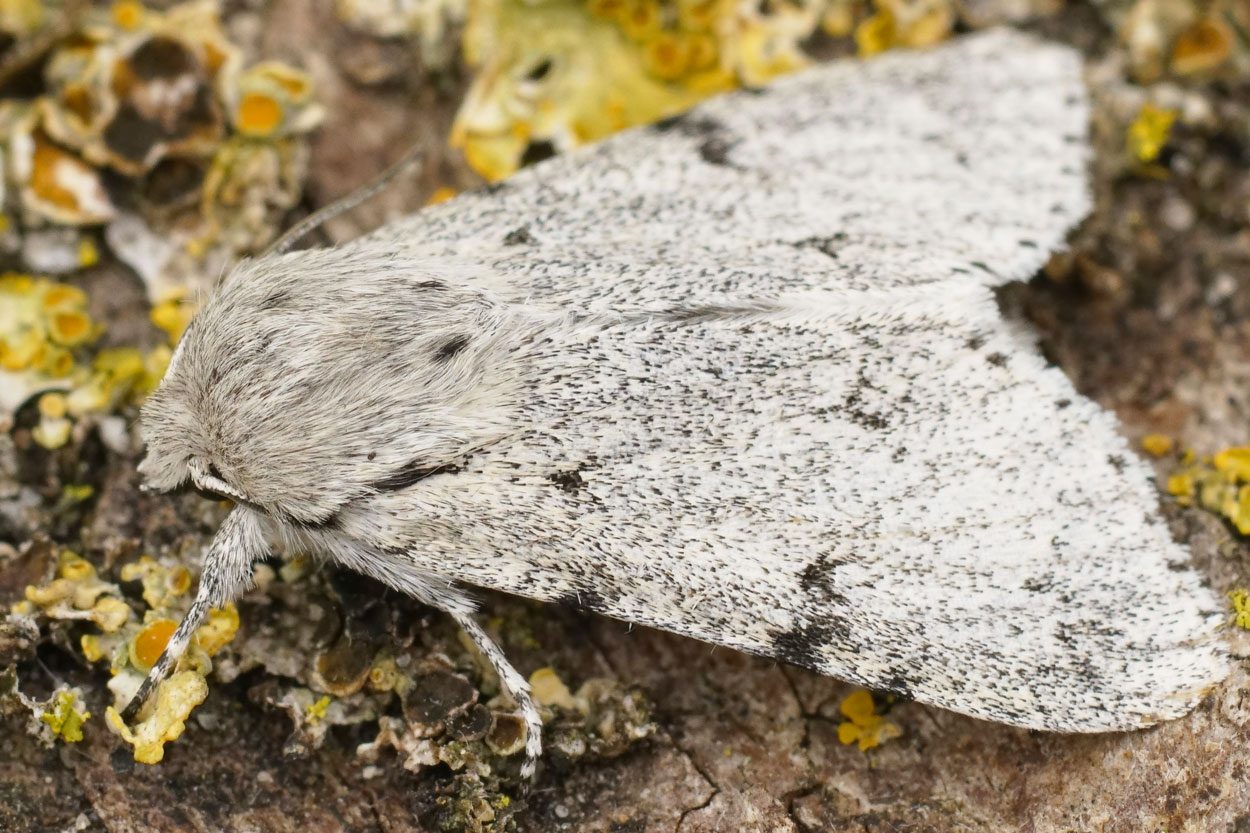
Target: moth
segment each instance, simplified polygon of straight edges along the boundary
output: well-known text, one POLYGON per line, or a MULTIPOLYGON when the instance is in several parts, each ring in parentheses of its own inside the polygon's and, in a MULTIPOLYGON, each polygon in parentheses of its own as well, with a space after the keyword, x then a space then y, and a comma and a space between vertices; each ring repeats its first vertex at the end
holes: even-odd
POLYGON ((1027 331, 1000 318, 993 288, 1034 274, 1089 210, 1086 94, 1074 51, 1010 31, 990 31, 928 51, 818 67, 541 163, 502 183, 403 218, 349 244, 262 257, 237 265, 190 325, 159 388, 142 409, 146 484, 161 491, 192 484, 236 503, 208 549, 195 601, 129 708, 131 717, 175 664, 207 610, 237 597, 274 541, 371 576, 451 615, 488 657, 528 724, 526 775, 541 752, 541 722, 525 682, 474 618, 473 586, 566 604, 779 660, 978 718, 1061 733, 1128 730, 1185 714, 1226 671, 1217 604, 1160 518, 1150 472, 1117 432, 1116 420, 1044 361, 1027 331))

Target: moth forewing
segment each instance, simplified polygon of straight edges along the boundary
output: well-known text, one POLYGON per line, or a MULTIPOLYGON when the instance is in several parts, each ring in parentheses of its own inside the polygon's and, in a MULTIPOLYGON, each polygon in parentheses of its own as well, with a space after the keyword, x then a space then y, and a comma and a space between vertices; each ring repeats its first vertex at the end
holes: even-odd
MULTIPOLYGON (((236 269, 190 327, 176 366, 145 410, 146 474, 163 489, 188 479, 193 464, 243 497, 237 517, 450 612, 483 648, 532 725, 527 772, 538 752, 537 716, 523 679, 471 619, 465 584, 562 602, 783 660, 971 715, 1034 728, 1081 732, 1133 728, 1185 713, 1228 668, 1214 635, 1218 608, 1157 515, 1157 492, 1106 412, 1080 394, 995 307, 991 287, 1033 275, 1088 211, 1086 97, 1075 51, 1003 30, 921 52, 817 67, 764 89, 714 98, 687 114, 545 162, 502 184, 417 213, 343 247, 259 259, 236 269)), ((256 555, 249 542, 223 563, 214 544, 201 582, 231 595, 243 585, 220 572, 256 555)))

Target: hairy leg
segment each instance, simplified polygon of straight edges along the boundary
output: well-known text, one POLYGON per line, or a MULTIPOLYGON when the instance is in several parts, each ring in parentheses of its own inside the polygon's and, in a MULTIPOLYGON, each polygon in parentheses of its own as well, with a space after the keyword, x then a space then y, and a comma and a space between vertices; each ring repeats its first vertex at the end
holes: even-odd
POLYGON ((250 585, 252 565, 267 553, 267 548, 254 515, 246 508, 236 507, 224 521, 206 552, 197 592, 187 613, 174 632, 158 660, 149 671, 142 684, 122 713, 123 720, 131 723, 159 685, 167 678, 189 646, 197 629, 204 621, 211 609, 221 607, 232 601, 250 585))
POLYGON ((502 650, 474 618, 475 604, 465 592, 445 580, 421 571, 400 555, 363 552, 339 539, 327 549, 337 563, 378 580, 385 584, 449 615, 466 634, 490 663, 499 678, 503 691, 518 707, 527 729, 525 759, 520 774, 527 779, 533 776, 542 751, 542 721, 527 681, 511 664, 502 650))

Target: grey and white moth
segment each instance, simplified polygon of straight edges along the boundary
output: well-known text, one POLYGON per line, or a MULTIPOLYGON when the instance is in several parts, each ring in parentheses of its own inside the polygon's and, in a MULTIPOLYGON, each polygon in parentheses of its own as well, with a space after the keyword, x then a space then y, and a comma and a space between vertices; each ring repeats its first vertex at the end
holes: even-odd
POLYGON ((1086 96, 1076 53, 1002 30, 930 51, 820 67, 766 88, 719 97, 684 115, 536 165, 503 184, 421 212, 344 246, 265 257, 238 265, 190 326, 159 389, 143 408, 147 483, 163 491, 191 483, 237 502, 208 551, 195 604, 132 704, 132 714, 179 656, 206 610, 239 595, 271 541, 319 553, 450 613, 483 648, 530 723, 527 773, 540 750, 540 724, 525 683, 472 617, 471 585, 560 602, 789 662, 977 717, 1040 729, 1075 732, 1132 729, 1186 713, 1225 672, 1215 605, 1160 519, 1152 480, 1105 412, 1044 361, 1027 335, 1000 318, 991 289, 1034 273, 1088 210, 1086 96))

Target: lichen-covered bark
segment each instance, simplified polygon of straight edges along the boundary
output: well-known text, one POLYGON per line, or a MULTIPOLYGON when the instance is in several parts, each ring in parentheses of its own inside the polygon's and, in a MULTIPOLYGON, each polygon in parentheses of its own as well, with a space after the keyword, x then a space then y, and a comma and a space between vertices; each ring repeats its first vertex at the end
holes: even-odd
MULTIPOLYGON (((524 673, 551 665, 573 689, 589 678, 607 678, 646 692, 656 730, 649 739, 578 757, 555 750, 528 797, 496 782, 489 798, 510 797, 499 815, 534 833, 771 831, 1216 831, 1250 831, 1250 633, 1229 627, 1235 671, 1193 714, 1144 732, 1064 737, 993 725, 906 702, 889 713, 904 735, 866 753, 837 742, 837 705, 849 687, 794 668, 564 609, 488 596, 484 610, 501 618, 505 646, 524 673)), ((1140 99, 1106 64, 1113 38, 1089 9, 1077 6, 1044 24, 1047 31, 1086 48, 1096 92, 1097 212, 1075 237, 1073 253, 1036 280, 1003 292, 1002 304, 1038 329, 1044 349, 1088 394, 1118 412, 1130 437, 1160 431, 1203 453, 1250 440, 1250 87, 1245 82, 1181 89, 1182 102, 1211 110, 1206 129, 1178 128, 1164 161, 1168 175, 1152 179, 1124 169, 1118 113, 1140 99)), ((26 714, 0 711, 0 831, 266 831, 390 833, 470 828, 477 786, 439 766, 413 776, 385 751, 374 764, 357 758, 356 747, 375 738, 377 722, 333 727, 319 748, 292 742, 292 721, 268 702, 272 674, 242 667, 232 683, 218 683, 159 767, 134 764, 129 748, 102 727, 106 672, 84 664, 65 630, 35 646, 22 633, 0 632, 0 666, 15 665, 24 691, 42 696, 62 681, 82 686, 94 715, 82 743, 44 748, 26 730, 26 714)), ((316 78, 329 115, 313 146, 311 204, 322 204, 372 176, 418 136, 431 150, 426 169, 328 230, 337 240, 422 203, 437 184, 471 181, 442 151, 462 78, 420 76, 401 48, 345 34, 326 3, 285 0, 232 26, 263 41, 263 55, 303 59, 316 78), (349 80, 344 65, 365 76, 387 69, 388 84, 367 88, 349 80)), ((140 496, 133 463, 88 440, 52 454, 34 446, 21 419, 1 450, 0 518, 0 600, 7 603, 47 576, 59 544, 72 542, 105 569, 145 551, 194 557, 221 513, 198 499, 140 496), (57 502, 63 483, 94 483, 97 495, 84 506, 57 502), (21 503, 17 483, 34 486, 44 501, 21 503)), ((1250 547, 1215 517, 1160 502, 1218 592, 1250 583, 1250 547)), ((126 274, 104 265, 86 276, 88 291, 118 344, 149 339, 141 294, 126 274)), ((388 595, 404 621, 429 625, 418 646, 462 661, 464 650, 449 626, 388 595)), ((242 606, 245 641, 286 610, 282 602, 255 596, 242 606)))

